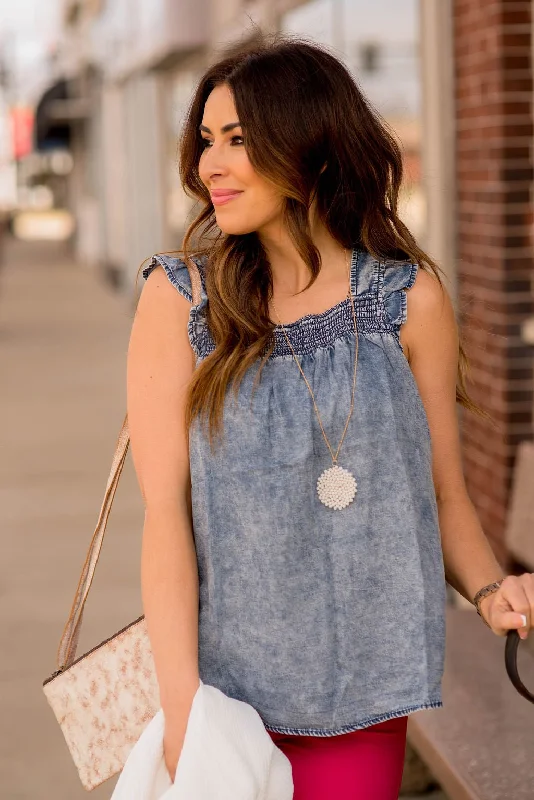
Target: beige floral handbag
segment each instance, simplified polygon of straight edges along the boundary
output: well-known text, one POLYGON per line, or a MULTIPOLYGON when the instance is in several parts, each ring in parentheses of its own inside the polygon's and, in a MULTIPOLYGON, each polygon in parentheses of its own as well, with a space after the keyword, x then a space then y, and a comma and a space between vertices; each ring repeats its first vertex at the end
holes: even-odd
MULTIPOLYGON (((60 641, 57 656, 58 669, 43 682, 43 690, 61 728, 84 788, 91 790, 121 771, 131 750, 148 723, 160 708, 159 690, 144 615, 78 658, 76 654, 85 603, 87 599, 102 546, 110 510, 129 447, 128 418, 126 414, 117 442, 103 501, 97 523, 82 570, 72 607, 60 641)), ((189 268, 194 306, 200 302, 200 276, 194 262, 190 262, 189 268)))

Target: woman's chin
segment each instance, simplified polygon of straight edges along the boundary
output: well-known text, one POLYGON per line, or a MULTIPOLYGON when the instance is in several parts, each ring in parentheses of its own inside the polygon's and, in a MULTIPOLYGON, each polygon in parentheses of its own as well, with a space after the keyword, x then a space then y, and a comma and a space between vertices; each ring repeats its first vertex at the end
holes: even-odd
POLYGON ((221 215, 216 215, 217 225, 222 232, 227 235, 245 235, 257 230, 257 226, 250 224, 247 225, 244 221, 236 220, 226 219, 221 215))

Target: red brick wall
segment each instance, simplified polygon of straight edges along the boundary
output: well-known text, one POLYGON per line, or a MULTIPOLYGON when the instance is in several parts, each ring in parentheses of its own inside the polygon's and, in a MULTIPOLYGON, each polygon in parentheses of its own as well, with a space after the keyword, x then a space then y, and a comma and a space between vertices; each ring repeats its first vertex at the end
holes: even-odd
POLYGON ((463 414, 462 431, 464 467, 468 489, 496 555, 503 566, 507 566, 504 533, 516 444, 533 435, 533 349, 521 342, 520 324, 533 310, 531 287, 534 265, 531 245, 533 117, 532 110, 531 0, 454 0, 456 140, 459 317, 464 342, 471 365, 470 395, 494 417, 498 430, 469 412, 463 414))

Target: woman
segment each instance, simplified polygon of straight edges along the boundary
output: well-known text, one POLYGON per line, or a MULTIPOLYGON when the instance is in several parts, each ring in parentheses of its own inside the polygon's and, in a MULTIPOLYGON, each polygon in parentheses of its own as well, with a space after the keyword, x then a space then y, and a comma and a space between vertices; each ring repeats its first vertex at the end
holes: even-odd
MULTIPOLYGON (((202 207, 184 239, 184 258, 158 254, 146 268, 128 353, 128 408, 133 458, 145 504, 142 562, 143 601, 166 721, 165 756, 170 775, 174 775, 198 678, 255 707, 274 741, 291 760, 296 800, 391 800, 397 797, 402 776, 407 716, 420 709, 440 707, 444 644, 445 580, 471 601, 479 589, 504 577, 480 526, 463 480, 455 402, 476 411, 464 387, 465 362, 450 300, 439 279, 438 270, 396 215, 402 171, 399 147, 339 61, 322 49, 304 42, 277 39, 226 58, 210 68, 198 85, 183 131, 180 166, 183 185, 202 207), (193 237, 202 298, 192 306, 192 284, 186 263, 193 237)), ((534 605, 534 576, 509 577, 480 603, 481 614, 497 636, 512 628, 528 631, 534 605)))

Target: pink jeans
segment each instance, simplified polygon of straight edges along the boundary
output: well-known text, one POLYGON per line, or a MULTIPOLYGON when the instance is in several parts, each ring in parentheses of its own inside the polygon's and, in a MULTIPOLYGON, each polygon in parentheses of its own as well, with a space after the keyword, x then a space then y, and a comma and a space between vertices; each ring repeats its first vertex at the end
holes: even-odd
POLYGON ((327 737, 288 735, 268 731, 275 745, 281 749, 290 761, 292 766, 294 787, 294 800, 398 800, 403 771, 406 742, 407 715, 383 722, 349 733, 327 737))

